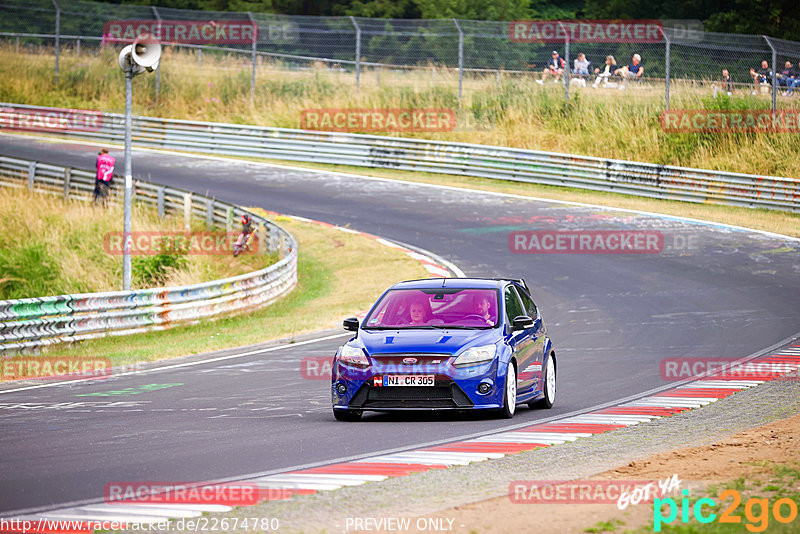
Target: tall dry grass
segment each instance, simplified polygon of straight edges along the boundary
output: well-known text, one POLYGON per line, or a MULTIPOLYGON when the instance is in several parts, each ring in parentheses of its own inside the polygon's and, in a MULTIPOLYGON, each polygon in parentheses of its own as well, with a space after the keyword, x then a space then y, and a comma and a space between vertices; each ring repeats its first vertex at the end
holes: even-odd
MULTIPOLYGON (((166 48, 162 61, 160 96, 156 102, 153 73, 134 79, 134 114, 294 128, 300 127, 301 112, 309 108, 449 108, 457 111, 457 126, 453 132, 406 134, 412 136, 573 153, 738 172, 800 177, 800 141, 796 134, 672 134, 662 131, 659 119, 664 107, 663 86, 633 85, 625 91, 572 87, 569 103, 565 106, 562 86, 548 83, 540 87, 531 76, 496 74, 465 77, 463 102, 459 103, 457 72, 441 69, 402 71, 363 69, 358 93, 353 74, 320 64, 300 71, 274 62, 258 65, 255 98, 250 91, 250 65, 248 56, 203 53, 201 66, 195 53, 166 48)), ((11 45, 0 47, 0 101, 122 112, 124 108, 124 79, 116 64, 116 49, 107 48, 92 55, 62 54, 60 82, 56 88, 52 82, 53 57, 49 54, 17 54, 11 45)), ((740 91, 732 97, 712 98, 710 87, 677 82, 672 85, 671 109, 748 109, 769 107, 769 97, 740 91)), ((782 105, 792 107, 793 99, 782 99, 782 105)))

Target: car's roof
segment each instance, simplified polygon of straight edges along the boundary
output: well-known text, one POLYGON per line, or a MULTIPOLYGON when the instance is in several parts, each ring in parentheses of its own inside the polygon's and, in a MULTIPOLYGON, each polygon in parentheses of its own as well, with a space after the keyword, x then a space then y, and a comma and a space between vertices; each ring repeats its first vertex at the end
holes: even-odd
POLYGON ((494 289, 503 287, 503 285, 514 280, 508 279, 468 278, 429 278, 427 279, 411 280, 397 283, 390 289, 425 289, 442 288, 446 287, 451 288, 478 289, 494 289))

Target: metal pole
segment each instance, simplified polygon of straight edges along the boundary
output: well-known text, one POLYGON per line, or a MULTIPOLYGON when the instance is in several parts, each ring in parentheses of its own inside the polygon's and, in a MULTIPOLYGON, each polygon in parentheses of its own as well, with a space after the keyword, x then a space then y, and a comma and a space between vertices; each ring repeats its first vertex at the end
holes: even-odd
POLYGON ((356 30, 356 49, 355 54, 356 76, 356 92, 359 92, 360 75, 361 61, 360 63, 361 49, 361 30, 354 17, 350 16, 351 21, 354 26, 356 30))
POLYGON ((454 17, 453 21, 459 33, 458 57, 459 79, 459 88, 458 95, 459 103, 462 99, 463 75, 463 32, 457 20, 454 17))
POLYGON ((123 290, 127 291, 131 289, 131 222, 132 192, 131 149, 132 109, 132 82, 134 66, 130 66, 126 72, 126 97, 125 130, 124 171, 124 209, 123 232, 123 290))
POLYGON ((777 55, 776 50, 772 44, 770 40, 766 35, 761 35, 765 40, 770 48, 772 52, 772 92, 771 111, 775 112, 776 108, 777 82, 777 55))
MULTIPOLYGON (((156 70, 155 93, 155 102, 158 106, 160 91, 160 60, 156 70)), ((155 6, 151 6, 153 12, 157 19, 158 23, 158 38, 160 42, 162 40, 161 31, 162 33, 161 18, 155 6)))
POLYGON ((665 110, 669 112, 670 106, 670 83, 671 73, 670 69, 671 59, 671 43, 662 26, 661 30, 665 40, 665 106, 665 110))
MULTIPOLYGON (((257 33, 259 32, 254 31, 253 35, 252 50, 252 61, 251 84, 251 102, 255 100, 256 71, 257 49, 257 33)), ((255 29, 258 26, 251 12, 248 10, 248 16, 255 29)))
POLYGON ((59 6, 56 0, 51 0, 53 5, 56 9, 55 32, 55 59, 54 80, 54 84, 58 84, 59 72, 60 46, 60 15, 61 11, 59 6))

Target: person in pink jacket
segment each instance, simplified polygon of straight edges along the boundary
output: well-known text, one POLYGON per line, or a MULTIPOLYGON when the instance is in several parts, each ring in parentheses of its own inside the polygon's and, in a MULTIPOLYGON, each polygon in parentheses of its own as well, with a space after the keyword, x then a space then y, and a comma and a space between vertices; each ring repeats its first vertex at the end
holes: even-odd
POLYGON ((98 155, 96 163, 96 177, 94 193, 94 200, 95 204, 99 199, 104 205, 107 199, 113 177, 115 162, 115 158, 109 154, 107 149, 103 148, 98 155))

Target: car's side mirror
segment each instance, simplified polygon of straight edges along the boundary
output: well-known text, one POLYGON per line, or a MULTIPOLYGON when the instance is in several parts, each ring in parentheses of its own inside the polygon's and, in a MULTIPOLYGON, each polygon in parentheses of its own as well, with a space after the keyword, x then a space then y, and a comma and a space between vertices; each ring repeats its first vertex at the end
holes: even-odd
POLYGON ((534 324, 534 320, 530 317, 526 315, 522 315, 514 318, 513 322, 512 331, 523 330, 533 328, 534 324))
POLYGON ((359 327, 359 320, 355 317, 352 317, 344 319, 343 324, 344 329, 350 331, 357 331, 359 327))

